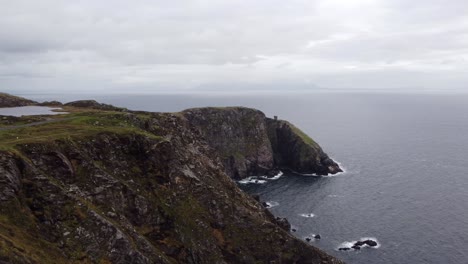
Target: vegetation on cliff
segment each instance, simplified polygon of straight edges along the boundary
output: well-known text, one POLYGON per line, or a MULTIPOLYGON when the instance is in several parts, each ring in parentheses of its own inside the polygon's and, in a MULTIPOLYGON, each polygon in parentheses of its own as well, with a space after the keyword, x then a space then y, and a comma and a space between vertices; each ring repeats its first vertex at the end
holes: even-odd
POLYGON ((209 145, 215 149, 230 177, 240 179, 254 175, 274 174, 278 168, 289 169, 299 173, 324 175, 335 174, 342 171, 337 163, 330 159, 317 143, 295 126, 286 121, 269 119, 261 111, 240 107, 228 107, 224 108, 203 108, 189 109, 183 112, 190 124, 199 132, 209 145))
MULTIPOLYGON (((21 263, 272 263, 341 263, 340 261, 297 239, 277 225, 275 218, 257 201, 239 189, 227 175, 217 153, 184 113, 170 114, 106 110, 68 105, 63 107, 69 114, 38 118, 31 122, 26 116, 15 121, 31 126, 19 127, 13 122, 0 126, 0 262, 21 263)), ((256 110, 244 109, 248 126, 254 128, 256 120, 248 116, 256 110)), ((258 136, 269 138, 262 127, 258 136)), ((219 110, 222 116, 226 111, 219 110)), ((252 131, 243 131, 250 135, 252 131)), ((266 142, 266 138, 257 138, 266 142)))

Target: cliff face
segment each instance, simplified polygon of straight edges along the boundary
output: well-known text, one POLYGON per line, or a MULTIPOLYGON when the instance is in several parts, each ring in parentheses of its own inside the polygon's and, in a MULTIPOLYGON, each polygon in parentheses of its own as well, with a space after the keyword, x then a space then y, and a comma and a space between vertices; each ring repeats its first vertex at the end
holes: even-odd
POLYGON ((231 107, 229 108, 204 108, 190 109, 182 112, 189 122, 203 137, 209 145, 215 149, 223 164, 228 175, 235 179, 241 179, 249 176, 271 174, 278 168, 285 168, 301 173, 323 175, 334 174, 342 171, 336 163, 328 157, 321 147, 300 130, 291 124, 285 121, 269 119, 260 111, 241 107, 231 107))
POLYGON ((275 167, 272 147, 268 137, 265 116, 262 112, 252 109, 237 107, 230 108, 206 108, 190 109, 183 112, 192 127, 198 131, 210 146, 217 151, 217 155, 221 160, 228 175, 235 179, 239 179, 254 175, 263 175, 275 167))
MULTIPOLYGON (((269 142, 264 116, 260 112, 243 110, 240 120, 236 112, 230 115, 219 114, 219 118, 227 119, 220 128, 209 122, 198 124, 209 128, 211 135, 193 124, 196 113, 161 114, 90 111, 76 113, 72 112, 64 119, 56 117, 58 122, 18 129, 5 130, 0 133, 0 262, 18 263, 341 263, 340 261, 297 239, 278 226, 274 218, 255 200, 240 190, 228 176, 213 147, 223 150, 224 142, 214 140, 206 145, 206 136, 216 137, 220 131, 231 131, 225 137, 231 136, 245 157, 243 161, 246 169, 272 166, 274 149, 269 142), (258 149, 266 157, 254 159, 258 149)), ((214 109, 207 110, 210 116, 218 116, 214 109)))
POLYGON ((303 132, 287 121, 277 120, 267 118, 266 122, 267 124, 268 134, 274 154, 274 162, 277 166, 290 169, 300 173, 322 175, 335 174, 342 171, 338 164, 328 157, 328 156, 319 145, 303 132))

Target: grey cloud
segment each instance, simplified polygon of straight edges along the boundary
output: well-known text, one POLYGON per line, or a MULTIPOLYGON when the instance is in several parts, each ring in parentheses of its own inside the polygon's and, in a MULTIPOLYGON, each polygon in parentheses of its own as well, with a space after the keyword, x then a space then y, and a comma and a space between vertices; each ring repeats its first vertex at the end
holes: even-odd
POLYGON ((0 11, 0 80, 8 79, 9 86, 28 87, 32 89, 77 89, 79 84, 111 90, 128 88, 159 91, 197 89, 201 87, 217 87, 221 91, 241 82, 247 87, 258 86, 261 91, 270 86, 275 89, 274 83, 291 84, 282 86, 305 90, 302 80, 307 80, 310 89, 317 89, 311 82, 323 88, 382 87, 389 89, 412 86, 421 89, 442 89, 449 85, 460 87, 466 80, 461 73, 468 71, 468 4, 463 0, 443 1, 439 0, 417 1, 389 0, 361 0, 223 1, 205 0, 183 1, 90 1, 58 1, 53 0, 33 1, 18 0, 14 1, 2 1, 0 11), (445 78, 437 75, 437 71, 443 71, 445 78), (51 80, 36 80, 44 76, 51 80), (396 77, 400 82, 391 82, 396 77), (74 83, 67 87, 66 82, 74 83))

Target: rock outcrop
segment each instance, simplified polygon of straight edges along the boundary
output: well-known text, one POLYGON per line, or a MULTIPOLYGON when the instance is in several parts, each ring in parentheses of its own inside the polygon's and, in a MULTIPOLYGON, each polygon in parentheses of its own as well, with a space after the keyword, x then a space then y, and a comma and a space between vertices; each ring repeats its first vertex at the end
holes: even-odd
POLYGON ((268 134, 272 147, 274 155, 274 162, 276 166, 289 169, 299 173, 308 174, 326 175, 331 174, 335 174, 342 171, 338 164, 331 159, 322 149, 319 145, 303 132, 299 129, 287 121, 271 119, 267 118, 266 121, 268 130, 268 134))
POLYGON ((193 110, 172 114, 91 111, 71 113, 62 121, 0 135, 0 262, 13 263, 247 263, 342 263, 333 257, 295 238, 285 230, 291 227, 285 219, 275 218, 258 201, 239 189, 226 173, 236 172, 240 173, 261 172, 277 165, 275 150, 268 137, 267 121, 261 112, 249 109, 236 109, 230 110, 193 110), (233 167, 226 167, 226 158, 234 157, 233 167), (230 136, 234 145, 228 148, 230 136), (205 121, 199 115, 206 115, 205 121), (220 123, 212 122, 219 118, 220 123))
MULTIPOLYGON (((101 110, 114 111, 122 111, 126 109, 122 108, 116 107, 115 106, 107 104, 100 103, 94 100, 77 100, 79 101, 74 101, 63 104, 66 106, 70 106, 84 108, 89 108, 101 110)), ((58 102, 54 101, 51 103, 58 104, 56 103, 58 102)))
POLYGON ((272 147, 268 137, 265 116, 262 112, 252 109, 240 107, 228 107, 224 108, 204 108, 190 109, 183 112, 191 126, 198 131, 210 146, 217 152, 217 156, 221 159, 227 174, 232 178, 239 179, 254 175, 263 175, 275 167, 272 147))
POLYGON ((278 168, 289 169, 298 173, 323 175, 334 174, 342 171, 337 163, 330 159, 317 143, 300 130, 288 122, 267 118, 261 111, 240 107, 228 107, 224 108, 200 108, 190 109, 182 112, 188 121, 217 153, 223 164, 228 175, 234 179, 241 179, 254 175, 266 175, 278 168))
POLYGON ((37 102, 20 97, 19 97, 4 93, 0 93, 0 107, 12 107, 27 106, 36 104, 37 102))

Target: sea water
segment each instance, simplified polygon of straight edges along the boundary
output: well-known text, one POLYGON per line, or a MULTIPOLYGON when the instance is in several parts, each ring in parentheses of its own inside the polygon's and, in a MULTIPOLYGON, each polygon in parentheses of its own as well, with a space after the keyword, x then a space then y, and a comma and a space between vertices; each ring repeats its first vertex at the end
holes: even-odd
MULTIPOLYGON (((316 140, 331 157, 342 164, 346 172, 334 177, 303 176, 287 173, 275 180, 269 180, 239 185, 248 192, 260 194, 261 200, 269 203, 274 214, 288 219, 296 230, 293 234, 302 240, 311 234, 321 234, 321 239, 311 240, 311 244, 350 263, 468 263, 468 251, 465 247, 468 243, 468 95, 418 94, 356 94, 322 93, 324 94, 278 95, 194 95, 84 96, 66 97, 66 99, 92 99, 137 110, 158 111, 178 111, 189 107, 212 106, 245 106, 260 109, 270 116, 276 115, 295 124, 316 140), (341 252, 338 248, 364 238, 371 238, 379 242, 378 248, 363 248, 359 251, 341 252)), ((39 100, 65 100, 59 95, 37 95, 29 98, 39 100)))

